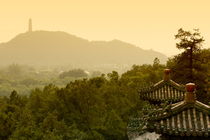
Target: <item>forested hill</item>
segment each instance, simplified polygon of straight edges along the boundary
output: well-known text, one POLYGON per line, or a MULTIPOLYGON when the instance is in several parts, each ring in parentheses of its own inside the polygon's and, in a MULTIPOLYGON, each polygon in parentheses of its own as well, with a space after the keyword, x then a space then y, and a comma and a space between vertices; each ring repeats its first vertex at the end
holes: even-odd
POLYGON ((0 43, 0 64, 9 64, 13 63, 43 65, 55 65, 78 64, 88 64, 92 65, 111 64, 127 64, 131 65, 136 64, 151 64, 156 56, 160 59, 161 63, 165 63, 167 58, 164 54, 151 50, 144 50, 131 44, 123 42, 118 40, 106 41, 89 41, 64 32, 38 31, 33 32, 28 32, 20 34, 11 40, 5 43, 0 43))

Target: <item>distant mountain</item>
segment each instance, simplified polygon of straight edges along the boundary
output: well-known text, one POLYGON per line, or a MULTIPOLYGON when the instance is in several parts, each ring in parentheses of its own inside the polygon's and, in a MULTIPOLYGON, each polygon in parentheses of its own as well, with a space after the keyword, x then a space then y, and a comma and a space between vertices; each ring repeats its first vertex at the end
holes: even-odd
POLYGON ((57 65, 80 64, 94 65, 109 64, 126 64, 130 65, 137 64, 151 64, 156 56, 158 57, 162 64, 166 62, 167 58, 164 54, 151 50, 144 50, 131 44, 119 40, 105 41, 89 41, 64 32, 38 31, 28 32, 20 34, 8 42, 0 44, 0 64, 8 64, 15 63, 37 65, 57 65))

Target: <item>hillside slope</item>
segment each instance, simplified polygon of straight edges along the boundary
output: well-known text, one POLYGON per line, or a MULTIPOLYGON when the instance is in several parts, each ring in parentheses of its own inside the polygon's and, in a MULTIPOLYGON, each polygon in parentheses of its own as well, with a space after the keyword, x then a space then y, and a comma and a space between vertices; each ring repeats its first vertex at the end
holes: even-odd
POLYGON ((15 63, 37 65, 57 65, 80 64, 100 65, 103 64, 126 64, 130 65, 137 64, 151 64, 156 56, 162 61, 160 62, 165 64, 167 57, 161 53, 150 50, 144 50, 131 44, 123 42, 118 40, 106 41, 89 41, 64 32, 38 31, 34 31, 20 34, 11 40, 5 43, 0 43, 0 64, 8 64, 15 63))

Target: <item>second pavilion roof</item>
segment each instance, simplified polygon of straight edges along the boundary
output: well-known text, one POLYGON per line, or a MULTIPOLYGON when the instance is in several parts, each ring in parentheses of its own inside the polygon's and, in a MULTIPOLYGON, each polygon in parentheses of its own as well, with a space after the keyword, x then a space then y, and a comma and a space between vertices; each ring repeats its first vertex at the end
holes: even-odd
POLYGON ((151 101, 149 102, 156 103, 161 103, 167 101, 175 103, 176 102, 182 101, 184 99, 185 89, 184 91, 184 86, 182 86, 170 79, 170 71, 169 69, 165 69, 164 72, 164 79, 153 85, 148 88, 141 89, 139 92, 140 96, 141 99, 151 101))

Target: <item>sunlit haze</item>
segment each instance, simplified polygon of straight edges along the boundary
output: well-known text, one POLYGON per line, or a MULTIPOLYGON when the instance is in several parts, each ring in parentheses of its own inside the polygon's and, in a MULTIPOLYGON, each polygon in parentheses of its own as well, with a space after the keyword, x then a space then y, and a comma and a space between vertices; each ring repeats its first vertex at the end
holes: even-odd
POLYGON ((175 46, 175 41, 174 36, 181 27, 187 30, 190 30, 194 28, 199 28, 205 39, 204 47, 209 48, 210 44, 210 20, 209 16, 210 10, 210 0, 131 0, 32 0, 2 0, 0 6, 0 15, 1 19, 0 26, 0 42, 7 42, 18 34, 24 32, 28 29, 28 19, 32 17, 33 25, 33 30, 65 31, 65 32, 90 40, 108 40, 118 39, 135 45, 145 49, 152 49, 163 53, 169 56, 176 54, 180 52, 175 46))

